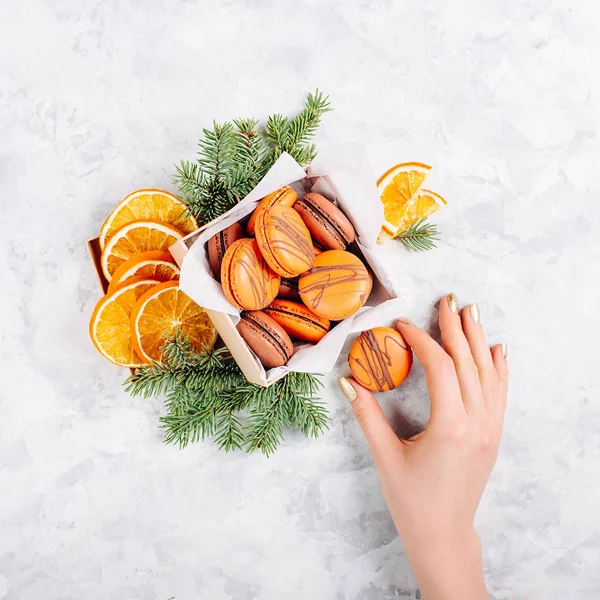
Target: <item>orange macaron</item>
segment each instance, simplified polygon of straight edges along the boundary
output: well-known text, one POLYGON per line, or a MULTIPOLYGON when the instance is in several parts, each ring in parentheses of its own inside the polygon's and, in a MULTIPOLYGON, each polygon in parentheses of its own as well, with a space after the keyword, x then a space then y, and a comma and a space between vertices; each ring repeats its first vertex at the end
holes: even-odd
POLYGON ((373 391, 387 391, 395 388, 405 380, 411 368, 413 360, 412 351, 401 334, 395 329, 383 327, 363 331, 353 344, 349 353, 349 364, 352 374, 356 381, 366 388, 373 391))
POLYGON ((280 278, 267 264, 259 250, 256 240, 249 238, 242 238, 232 243, 227 249, 223 257, 221 267, 221 282, 224 294, 231 304, 240 309, 253 310, 259 310, 269 305, 279 292, 280 278))
POLYGON ((259 213, 267 208, 275 204, 279 204, 290 207, 294 205, 298 197, 296 191, 289 186, 285 186, 270 194, 261 200, 252 214, 247 224, 246 229, 249 235, 255 235, 256 220, 259 213))
POLYGON ((310 268, 315 257, 311 236, 300 216, 293 208, 279 204, 275 204, 261 211, 257 214, 255 233, 258 246, 266 261, 275 272, 284 277, 294 277, 306 271, 310 268))
POLYGON ((310 270, 299 277, 299 291, 302 301, 311 311, 320 316, 335 321, 345 319, 358 311, 366 302, 371 291, 372 279, 366 267, 358 257, 344 250, 331 250, 321 253, 316 257, 310 270))
POLYGON ((278 323, 287 332, 289 336, 296 339, 315 343, 321 340, 330 329, 330 323, 328 319, 319 316, 314 313, 303 304, 289 300, 279 299, 275 299, 263 312, 269 316, 278 323))

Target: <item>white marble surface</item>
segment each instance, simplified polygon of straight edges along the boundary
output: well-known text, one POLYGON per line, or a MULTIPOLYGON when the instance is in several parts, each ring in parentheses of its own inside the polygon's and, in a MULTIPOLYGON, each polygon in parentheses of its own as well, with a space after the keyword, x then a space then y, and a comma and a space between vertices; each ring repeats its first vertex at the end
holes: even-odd
MULTIPOLYGON (((479 300, 491 341, 509 341, 512 385, 504 442, 478 517, 491 596, 496 599, 594 600, 600 597, 600 374, 598 300, 600 292, 600 78, 599 5, 593 0, 376 1, 172 0, 3 0, 0 7, 0 598, 6 600, 187 599, 225 600, 372 600, 415 597, 415 583, 385 508, 366 447, 348 406, 329 383, 325 395, 333 415, 332 429, 316 442, 292 435, 275 458, 218 453, 208 442, 182 451, 163 445, 157 423, 162 403, 129 398, 120 387, 125 374, 102 360, 88 340, 87 323, 99 291, 85 245, 113 204, 138 186, 170 187, 171 164, 194 154, 196 137, 209 120, 298 109, 305 92, 317 86, 331 94, 335 110, 324 122, 319 144, 358 140, 367 144, 376 173, 401 160, 423 160, 436 168, 431 182, 451 203, 438 217, 445 239, 439 251, 413 256, 396 247, 387 250, 407 297, 405 315, 425 325, 439 296, 453 290, 463 302, 479 300)), ((421 369, 416 369, 408 384, 386 401, 388 410, 404 411, 418 422, 426 417, 427 403, 421 369)))

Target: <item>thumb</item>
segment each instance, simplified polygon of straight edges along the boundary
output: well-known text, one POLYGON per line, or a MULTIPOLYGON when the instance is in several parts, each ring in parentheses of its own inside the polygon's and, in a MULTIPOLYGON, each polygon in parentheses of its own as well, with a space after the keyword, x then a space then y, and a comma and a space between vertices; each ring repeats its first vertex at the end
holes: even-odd
POLYGON ((382 467, 392 459, 396 459, 398 452, 403 452, 403 446, 386 419, 380 406, 372 393, 360 385, 352 378, 341 377, 338 382, 342 391, 350 402, 355 415, 370 448, 374 460, 378 468, 382 467))

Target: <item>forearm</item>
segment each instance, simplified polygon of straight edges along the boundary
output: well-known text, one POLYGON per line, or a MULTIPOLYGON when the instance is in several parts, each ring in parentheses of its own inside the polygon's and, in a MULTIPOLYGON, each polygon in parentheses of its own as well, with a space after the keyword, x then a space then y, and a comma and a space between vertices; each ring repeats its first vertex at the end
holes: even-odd
POLYGON ((428 540, 427 543, 407 541, 405 548, 419 586, 423 600, 487 600, 488 596, 483 574, 480 538, 473 529, 463 535, 458 535, 446 538, 428 540))

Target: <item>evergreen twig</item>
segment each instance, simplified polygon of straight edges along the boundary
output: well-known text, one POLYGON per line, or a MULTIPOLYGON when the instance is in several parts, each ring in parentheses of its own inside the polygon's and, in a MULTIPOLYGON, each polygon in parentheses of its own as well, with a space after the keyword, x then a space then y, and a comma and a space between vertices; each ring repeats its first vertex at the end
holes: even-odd
POLYGON ((439 231, 436 225, 428 222, 427 219, 420 219, 412 224, 409 228, 395 235, 394 239, 399 240, 409 251, 427 251, 437 247, 436 242, 440 241, 440 236, 439 231))
POLYGON ((165 394, 166 415, 160 419, 165 432, 165 442, 184 446, 213 436, 218 447, 226 451, 244 449, 249 452, 259 449, 266 455, 272 454, 283 439, 284 429, 294 425, 306 436, 316 437, 328 427, 326 407, 315 397, 322 385, 318 376, 304 373, 291 373, 267 389, 248 382, 237 365, 228 355, 226 348, 197 353, 184 335, 179 333, 163 346, 163 359, 139 370, 126 381, 126 390, 135 396, 151 397, 160 394, 165 394))
POLYGON ((316 133, 323 115, 331 109, 329 98, 318 90, 308 95, 303 110, 291 119, 280 114, 271 115, 267 120, 265 128, 260 131, 257 119, 239 119, 221 124, 213 123, 212 129, 204 129, 199 144, 197 161, 182 161, 176 166, 174 180, 185 203, 200 225, 204 225, 230 209, 253 189, 283 152, 287 152, 303 166, 311 162, 317 154, 316 146, 310 141, 316 133))

